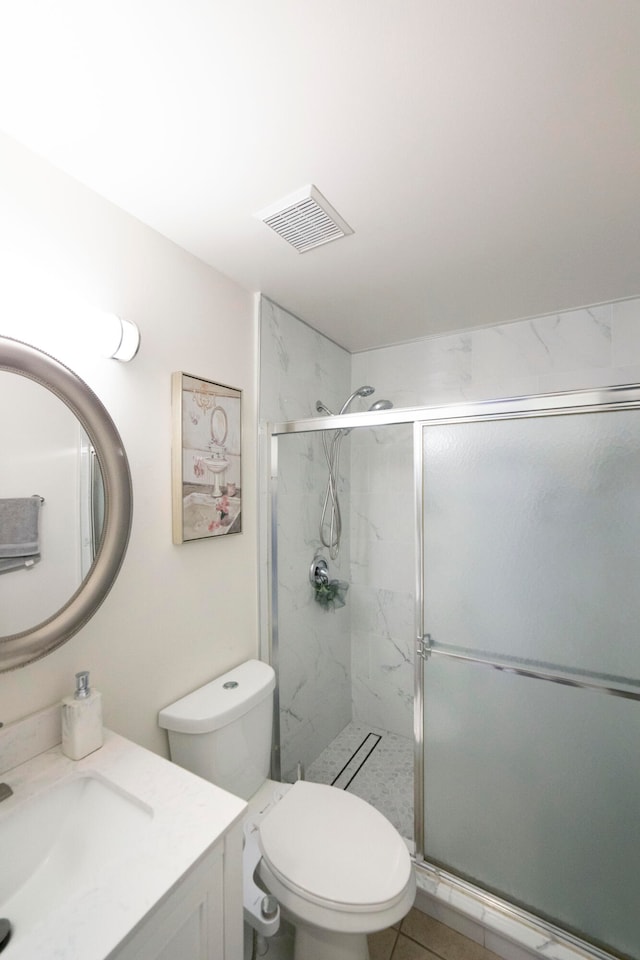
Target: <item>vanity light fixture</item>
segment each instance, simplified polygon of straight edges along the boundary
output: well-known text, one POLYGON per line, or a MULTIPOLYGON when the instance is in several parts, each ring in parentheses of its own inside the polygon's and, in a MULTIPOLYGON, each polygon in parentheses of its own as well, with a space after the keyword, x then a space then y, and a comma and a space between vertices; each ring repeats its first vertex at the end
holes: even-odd
POLYGON ((102 346, 100 351, 103 356, 126 362, 130 361, 137 355, 141 338, 139 329, 135 323, 111 313, 102 314, 101 323, 103 329, 101 333, 102 346))

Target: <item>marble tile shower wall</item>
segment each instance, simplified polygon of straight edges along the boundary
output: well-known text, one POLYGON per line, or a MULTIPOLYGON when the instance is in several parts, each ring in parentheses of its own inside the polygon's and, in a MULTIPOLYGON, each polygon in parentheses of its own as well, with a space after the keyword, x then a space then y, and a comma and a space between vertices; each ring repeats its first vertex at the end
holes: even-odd
POLYGON ((352 383, 370 382, 376 384, 378 395, 388 396, 396 406, 420 406, 578 389, 640 381, 640 298, 527 320, 507 323, 449 336, 434 337, 352 355, 352 383))
MULTIPOLYGON (((293 435, 282 439, 279 445, 278 538, 278 610, 280 713, 283 778, 291 779, 299 761, 307 767, 351 719, 350 604, 334 613, 325 611, 315 602, 308 578, 309 567, 320 546, 318 529, 327 477, 327 470, 319 436, 293 435)), ((331 409, 339 409, 350 391, 350 354, 263 297, 260 312, 260 423, 317 416, 315 405, 319 398, 331 409)), ((330 575, 349 580, 349 456, 342 458, 340 492, 345 536, 338 561, 331 563, 330 575)), ((262 623, 266 625, 268 605, 264 590, 269 559, 266 552, 266 532, 263 528, 261 562, 263 595, 261 599, 262 623)), ((261 517, 267 517, 266 469, 260 471, 264 485, 261 489, 261 517)))
MULTIPOLYGON (((387 397, 398 407, 423 406, 640 382, 640 298, 532 319, 363 352, 352 356, 352 389, 363 382, 376 385, 376 397, 387 397)), ((353 718, 407 736, 412 736, 413 671, 410 667, 413 639, 413 476, 411 435, 402 427, 365 430, 352 439, 351 485, 352 632, 353 718)))

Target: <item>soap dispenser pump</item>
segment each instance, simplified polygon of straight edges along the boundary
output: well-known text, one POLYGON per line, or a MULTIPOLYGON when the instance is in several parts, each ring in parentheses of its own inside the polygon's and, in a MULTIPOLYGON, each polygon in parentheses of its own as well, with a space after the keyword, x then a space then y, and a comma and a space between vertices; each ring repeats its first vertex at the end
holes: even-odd
POLYGON ((89 671, 81 671, 75 675, 76 687, 73 696, 66 697, 62 702, 62 752, 72 760, 79 760, 103 746, 102 707, 102 698, 100 693, 89 686, 89 671))

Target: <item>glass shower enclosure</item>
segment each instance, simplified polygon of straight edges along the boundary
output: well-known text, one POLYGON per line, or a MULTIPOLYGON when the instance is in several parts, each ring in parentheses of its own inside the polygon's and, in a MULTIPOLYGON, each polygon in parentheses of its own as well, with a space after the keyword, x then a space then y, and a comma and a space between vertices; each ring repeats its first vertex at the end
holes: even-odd
MULTIPOLYGON (((414 498, 413 585, 415 606, 414 657, 415 844, 416 869, 474 891, 478 898, 574 943, 589 944, 593 956, 640 957, 640 926, 637 922, 640 786, 640 388, 620 388, 446 407, 388 411, 341 418, 340 425, 356 431, 376 426, 404 432, 413 424, 413 475, 406 479, 414 498)), ((277 462, 319 430, 338 427, 329 419, 275 425, 273 432, 273 660, 278 670, 289 672, 297 641, 278 622, 279 592, 293 590, 296 574, 288 552, 284 570, 279 567, 278 542, 287 526, 287 509, 277 462)), ((359 563, 363 549, 352 542, 341 576, 348 580, 351 552, 359 563)), ((311 625, 321 652, 324 620, 311 625)), ((306 629, 298 610, 295 631, 306 629)), ((350 658, 352 672, 358 669, 358 656, 350 658)), ((350 523, 352 537, 360 525, 350 523)))

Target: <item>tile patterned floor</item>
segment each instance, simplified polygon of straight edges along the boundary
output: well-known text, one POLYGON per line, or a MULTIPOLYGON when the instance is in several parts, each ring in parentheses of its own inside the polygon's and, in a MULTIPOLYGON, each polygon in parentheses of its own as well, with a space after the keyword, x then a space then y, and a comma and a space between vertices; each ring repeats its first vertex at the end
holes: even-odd
POLYGON ((390 820, 403 837, 409 841, 413 840, 413 784, 414 748, 411 740, 368 725, 352 721, 306 770, 305 775, 309 781, 323 783, 332 783, 367 800, 390 820))
MULTIPOLYGON (((414 908, 400 923, 368 937, 370 960, 502 960, 498 956, 472 940, 414 908)), ((268 941, 268 950, 261 956, 266 960, 293 960, 293 929, 284 921, 278 934, 268 941)), ((250 944, 245 950, 245 959, 249 960, 251 953, 250 944)))
POLYGON ((500 960, 498 956, 477 943, 414 908, 409 913, 397 927, 386 929, 369 937, 370 960, 500 960))

